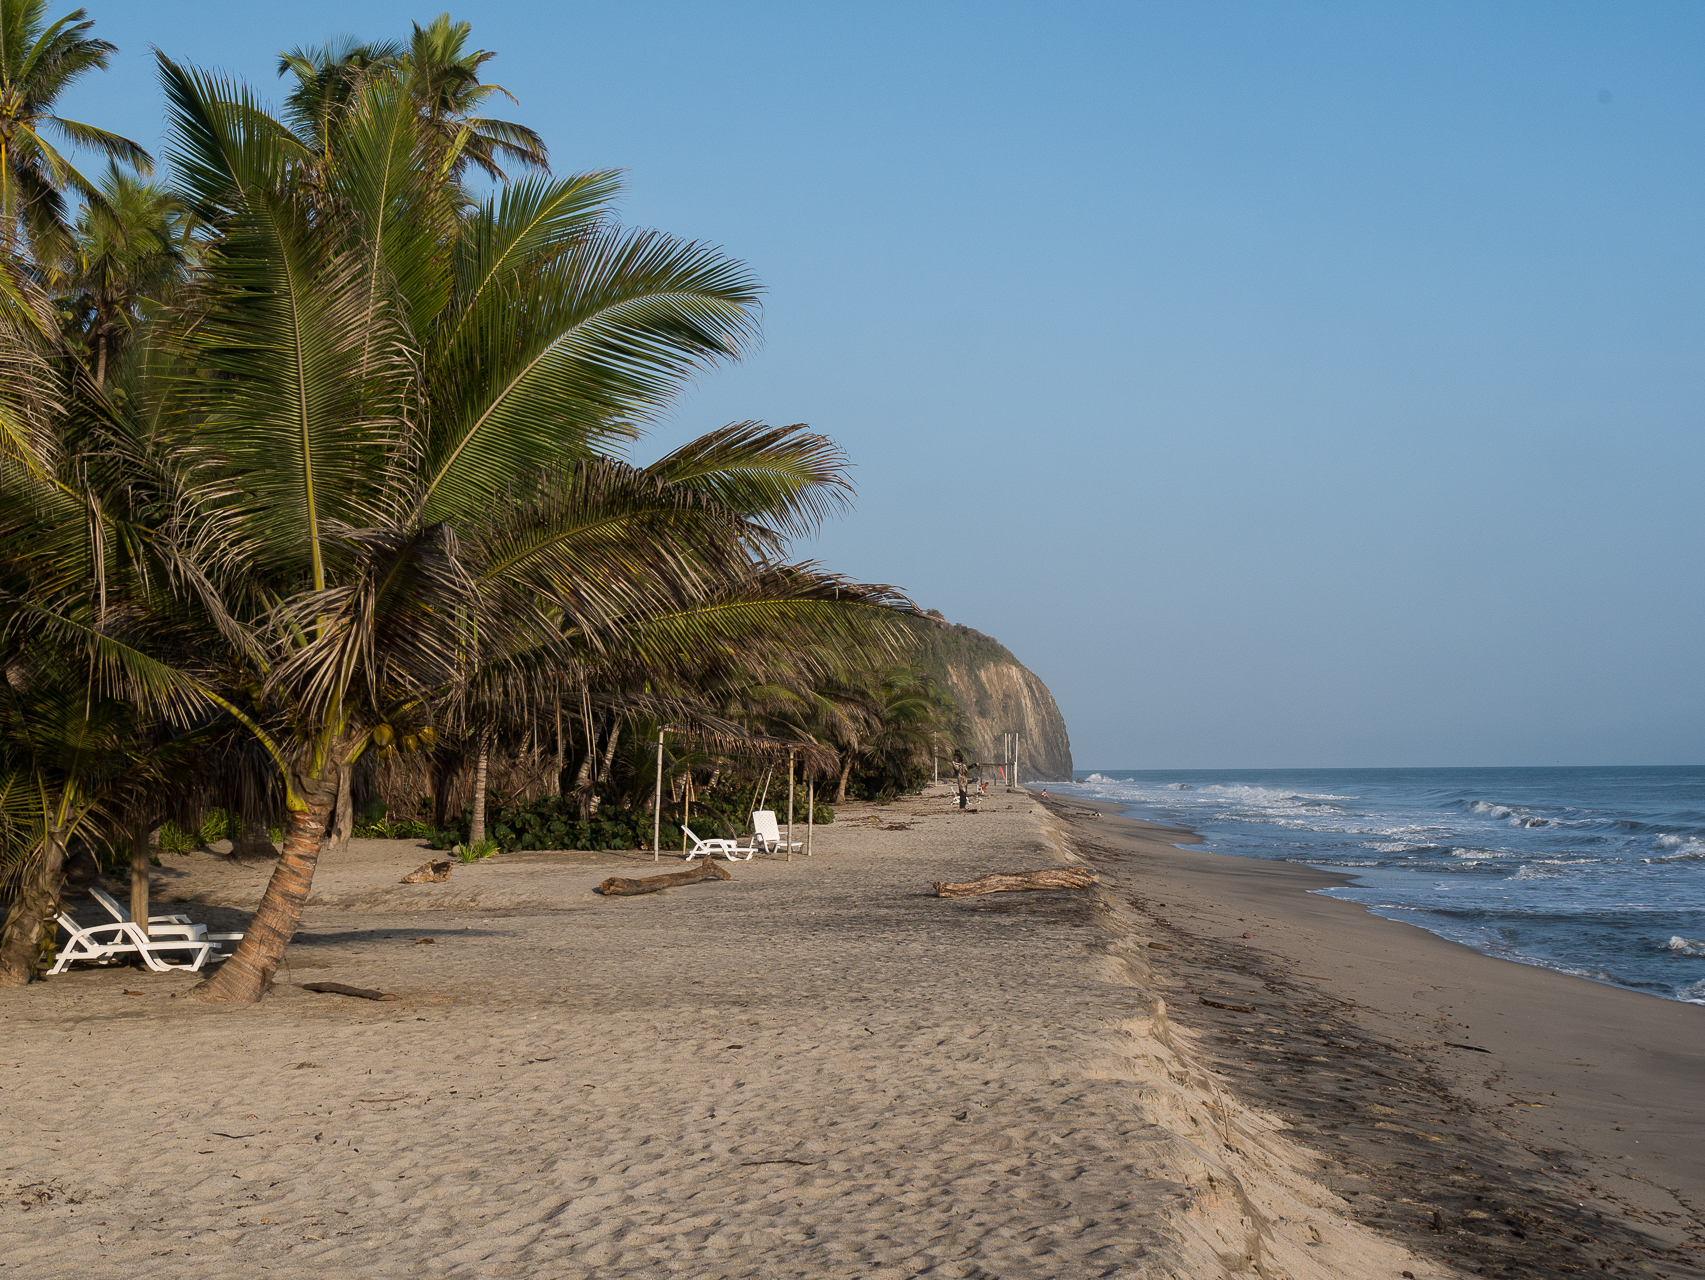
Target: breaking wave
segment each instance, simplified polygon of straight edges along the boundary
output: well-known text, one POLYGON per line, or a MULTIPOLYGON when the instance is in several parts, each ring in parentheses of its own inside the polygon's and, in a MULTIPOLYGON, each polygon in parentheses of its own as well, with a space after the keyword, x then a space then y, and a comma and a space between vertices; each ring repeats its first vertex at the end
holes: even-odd
POLYGON ((1680 987, 1675 990, 1674 998, 1685 1002, 1697 1004, 1705 1004, 1705 978, 1680 987))
POLYGON ((1675 967, 1705 966, 1705 768, 1332 770, 1094 772, 1075 784, 1081 794, 1131 805, 1133 814, 1195 829, 1210 850, 1330 867, 1356 877, 1351 884, 1323 891, 1390 911, 1479 950, 1705 1005, 1705 973, 1677 973, 1675 967), (1678 995, 1678 977, 1696 984, 1691 995, 1678 995), (1679 939, 1678 945, 1653 947, 1653 936, 1679 939))

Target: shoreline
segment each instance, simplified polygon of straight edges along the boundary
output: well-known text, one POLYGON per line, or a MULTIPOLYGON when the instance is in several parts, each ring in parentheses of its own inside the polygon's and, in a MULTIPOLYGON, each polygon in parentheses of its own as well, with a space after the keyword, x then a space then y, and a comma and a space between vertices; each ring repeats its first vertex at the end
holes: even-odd
POLYGON ((1705 832, 1695 832, 1688 801, 1705 783, 1705 766, 1665 766, 1334 768, 1172 770, 1093 772, 1065 787, 1066 792, 1130 806, 1125 816, 1163 823, 1197 824, 1211 847, 1239 856, 1278 859, 1354 877, 1329 891, 1483 953, 1705 1007, 1705 944, 1694 946, 1705 905, 1690 869, 1705 853, 1705 832))
MULTIPOLYGON (((1316 1183, 1313 1157, 1204 1070, 1146 987, 1147 961, 1105 889, 939 900, 929 882, 1073 861, 1058 821, 1027 793, 997 793, 959 814, 941 789, 888 806, 848 805, 816 833, 816 856, 734 863, 733 878, 641 898, 599 899, 591 886, 636 855, 508 855, 455 870, 445 884, 397 884, 424 856, 411 842, 360 841, 327 856, 276 989, 261 1006, 210 1006, 184 999, 196 976, 89 969, 0 994, 0 1012, 14 1032, 0 1081, 0 1274, 147 1267, 260 1270, 288 1280, 347 1274, 588 1277, 705 1277, 1018 1280, 1084 1275, 1187 1280, 1254 1272, 1300 1280, 1446 1280, 1447 1270, 1352 1220, 1344 1200, 1316 1183), (395 1001, 371 1002, 304 990, 326 980, 390 992, 395 1001)), ((257 900, 266 871, 201 854, 168 863, 158 901, 192 901, 191 916, 237 918, 257 900)))
POLYGON ((1091 863, 1109 875, 1141 931, 1170 950, 1151 949, 1151 979, 1178 1025, 1246 1101, 1276 1113, 1292 1136, 1322 1156, 1322 1180, 1347 1192, 1360 1220, 1470 1273, 1512 1265, 1550 1275, 1598 1269, 1598 1260, 1629 1274, 1695 1276, 1705 1244, 1705 1144, 1695 1089, 1705 1060, 1705 1009, 1481 953, 1417 927, 1375 915, 1358 903, 1307 892, 1351 879, 1307 866, 1179 847, 1195 833, 1119 816, 1117 803, 1050 797, 1050 805, 1091 863))

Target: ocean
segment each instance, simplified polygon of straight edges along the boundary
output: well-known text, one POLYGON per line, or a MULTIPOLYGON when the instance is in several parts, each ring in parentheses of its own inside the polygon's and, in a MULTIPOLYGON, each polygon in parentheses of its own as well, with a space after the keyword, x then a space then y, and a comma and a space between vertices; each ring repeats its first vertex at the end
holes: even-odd
POLYGON ((1080 774, 1074 784, 1046 784, 1053 791, 1124 802, 1130 816, 1191 827, 1216 852, 1296 862, 1353 875, 1353 883, 1320 892, 1362 903, 1379 915, 1413 924, 1486 953, 1689 1003, 1705 1004, 1705 766, 1661 767, 1120 771, 1080 774))

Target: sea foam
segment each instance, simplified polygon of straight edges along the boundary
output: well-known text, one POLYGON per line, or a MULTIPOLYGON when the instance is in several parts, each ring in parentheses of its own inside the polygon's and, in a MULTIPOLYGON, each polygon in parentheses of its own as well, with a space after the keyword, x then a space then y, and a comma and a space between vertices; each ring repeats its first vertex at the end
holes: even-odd
POLYGON ((1125 802, 1201 832, 1207 849, 1341 869, 1356 879, 1329 894, 1362 902, 1382 914, 1392 910, 1436 932, 1490 953, 1705 1005, 1705 940, 1698 926, 1705 913, 1705 768, 1644 767, 1595 769, 1471 769, 1160 771, 1099 771, 1077 784, 1077 793, 1125 802), (1677 995, 1678 980, 1701 982, 1689 995, 1677 995))
POLYGON ((1705 978, 1693 983, 1685 985, 1676 989, 1674 998, 1681 1001, 1698 1004, 1705 1004, 1705 978))

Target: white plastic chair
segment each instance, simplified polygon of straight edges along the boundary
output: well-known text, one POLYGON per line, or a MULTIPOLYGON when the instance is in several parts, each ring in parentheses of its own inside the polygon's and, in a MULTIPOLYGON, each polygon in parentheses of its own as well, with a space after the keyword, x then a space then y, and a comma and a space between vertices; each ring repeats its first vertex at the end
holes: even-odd
MULTIPOLYGON (((762 810, 752 813, 754 829, 757 841, 766 852, 785 851, 787 842, 782 838, 775 812, 767 810, 762 810)), ((790 847, 795 850, 803 849, 803 841, 794 841, 790 847)))
POLYGON ((58 916, 58 923, 70 936, 69 940, 56 956, 56 963, 48 972, 48 977, 66 970, 72 962, 79 960, 101 963, 108 963, 117 956, 136 954, 137 950, 128 925, 114 924, 102 924, 86 927, 80 926, 68 915, 62 912, 58 916))
MULTIPOLYGON (((189 917, 181 915, 149 916, 146 932, 151 940, 178 939, 189 941, 206 941, 215 945, 214 955, 222 954, 217 950, 220 944, 242 940, 243 933, 209 933, 205 924, 192 922, 189 917)), ((130 925, 134 922, 126 909, 98 886, 90 886, 89 892, 117 922, 130 925)))
MULTIPOLYGON (((205 935, 207 926, 192 923, 187 915, 172 915, 168 916, 151 916, 147 919, 150 937, 196 939, 205 935)), ((89 886, 89 893, 110 914, 115 922, 126 924, 134 923, 128 911, 116 900, 98 886, 89 886)))
POLYGON ((50 977, 66 970, 75 961, 85 961, 105 964, 121 957, 139 955, 148 968, 157 972, 179 969, 197 970, 206 962, 214 946, 204 939, 150 939, 140 933, 137 926, 129 922, 112 922, 83 927, 67 913, 61 912, 56 919, 69 935, 68 943, 56 954, 56 964, 47 972, 50 977), (168 963, 161 954, 185 951, 193 953, 188 963, 168 963))
POLYGON ((691 861, 700 856, 721 857, 731 862, 739 859, 743 853, 745 860, 750 860, 756 847, 741 848, 737 840, 724 838, 701 839, 688 827, 683 824, 681 828, 695 846, 686 854, 686 861, 691 861))

